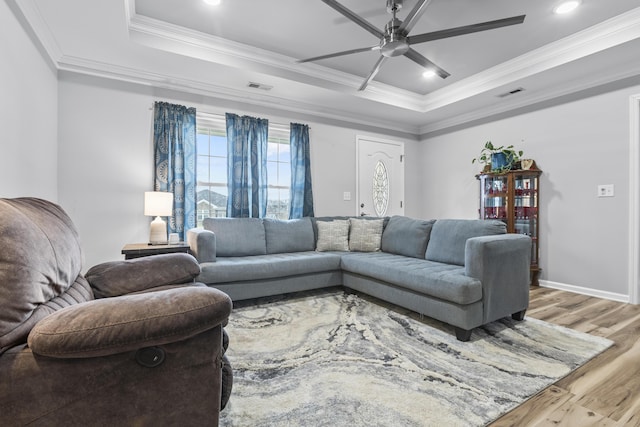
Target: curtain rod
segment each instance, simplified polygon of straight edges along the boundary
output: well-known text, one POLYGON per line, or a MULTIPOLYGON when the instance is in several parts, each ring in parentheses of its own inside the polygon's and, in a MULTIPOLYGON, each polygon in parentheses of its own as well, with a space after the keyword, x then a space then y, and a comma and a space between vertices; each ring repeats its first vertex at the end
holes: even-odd
MULTIPOLYGON (((196 115, 204 116, 208 119, 213 120, 225 121, 225 115, 218 113, 212 113, 196 109, 196 115)), ((269 121, 270 126, 279 127, 285 130, 289 130, 290 126, 289 124, 278 123, 269 121)), ((155 101, 148 110, 154 110, 155 101)), ((311 129, 311 127, 308 128, 311 129)))
MULTIPOLYGON (((201 112, 197 110, 196 109, 196 114, 204 116, 208 119, 215 120, 225 121, 225 116, 224 114, 205 112, 201 112)), ((289 130, 291 125, 269 121, 269 125, 275 127, 279 127, 285 130, 289 130)))

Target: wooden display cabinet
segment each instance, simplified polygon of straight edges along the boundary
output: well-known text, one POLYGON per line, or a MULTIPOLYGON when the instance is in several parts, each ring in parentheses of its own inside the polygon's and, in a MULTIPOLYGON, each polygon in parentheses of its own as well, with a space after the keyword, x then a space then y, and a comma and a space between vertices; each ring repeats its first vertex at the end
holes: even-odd
POLYGON ((532 240, 531 267, 531 284, 537 286, 540 269, 539 264, 539 179, 541 172, 538 168, 528 170, 516 170, 499 173, 482 173, 476 176, 480 183, 480 206, 479 213, 480 219, 486 220, 491 219, 497 219, 506 223, 507 232, 529 235, 532 240))

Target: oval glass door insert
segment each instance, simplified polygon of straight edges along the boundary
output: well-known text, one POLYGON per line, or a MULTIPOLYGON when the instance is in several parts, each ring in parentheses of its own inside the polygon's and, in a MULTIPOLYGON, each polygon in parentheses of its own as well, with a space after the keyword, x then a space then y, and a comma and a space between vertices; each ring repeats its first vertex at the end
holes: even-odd
POLYGON ((387 168, 381 160, 378 161, 374 169, 373 184, 373 199, 374 209, 377 216, 380 217, 384 216, 387 211, 389 196, 389 180, 387 168))

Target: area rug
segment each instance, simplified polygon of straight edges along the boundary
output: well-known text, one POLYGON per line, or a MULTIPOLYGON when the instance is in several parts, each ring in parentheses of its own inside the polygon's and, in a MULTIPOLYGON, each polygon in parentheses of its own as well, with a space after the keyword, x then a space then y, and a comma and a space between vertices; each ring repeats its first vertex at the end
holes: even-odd
POLYGON ((494 420, 611 346, 611 341, 529 318, 521 322, 505 319, 474 330, 471 341, 464 343, 456 340, 452 327, 366 296, 345 293, 341 290, 262 300, 235 308, 226 329, 230 338, 228 354, 234 369, 233 391, 228 406, 221 414, 220 426, 482 426, 494 420))

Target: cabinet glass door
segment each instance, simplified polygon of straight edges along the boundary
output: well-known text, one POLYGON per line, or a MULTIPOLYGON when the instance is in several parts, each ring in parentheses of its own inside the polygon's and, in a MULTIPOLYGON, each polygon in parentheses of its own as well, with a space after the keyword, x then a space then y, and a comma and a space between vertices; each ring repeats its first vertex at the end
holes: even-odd
POLYGON ((538 261, 537 257, 538 251, 538 200, 537 175, 525 174, 516 174, 514 177, 514 233, 523 234, 530 236, 532 240, 532 265, 537 265, 538 261))
POLYGON ((483 190, 481 209, 481 219, 499 219, 506 222, 509 202, 508 197, 508 181, 507 176, 484 176, 482 180, 483 190))

